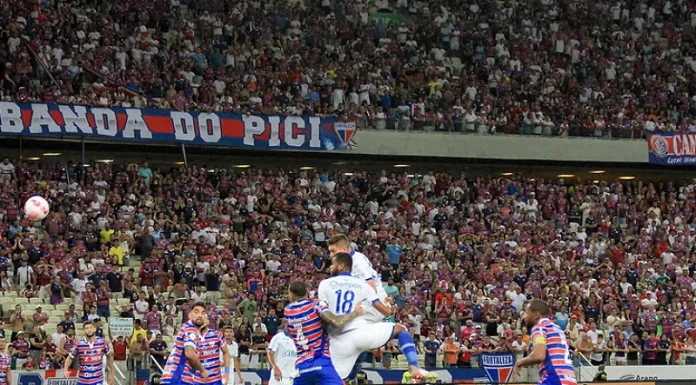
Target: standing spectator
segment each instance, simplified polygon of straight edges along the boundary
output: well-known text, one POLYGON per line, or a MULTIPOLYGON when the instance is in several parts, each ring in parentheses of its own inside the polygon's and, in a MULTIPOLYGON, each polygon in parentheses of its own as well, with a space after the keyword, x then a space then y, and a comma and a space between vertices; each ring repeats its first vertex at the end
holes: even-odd
POLYGON ((640 361, 639 357, 642 351, 642 347, 640 343, 639 336, 636 334, 632 334, 628 342, 628 347, 627 360, 628 366, 636 366, 640 365, 640 361))
POLYGON ((34 362, 34 367, 38 368, 41 360, 42 354, 46 345, 47 340, 44 332, 38 326, 34 326, 30 335, 29 342, 30 343, 29 356, 34 362))
POLYGON ((150 331, 156 335, 161 334, 162 328, 162 315, 157 304, 152 306, 152 310, 145 315, 143 319, 148 331, 150 331))
POLYGON ((523 336, 521 333, 517 333, 515 341, 514 340, 511 345, 514 353, 515 353, 516 359, 520 359, 524 357, 527 353, 528 352, 528 348, 527 344, 523 341, 523 336))
POLYGON ((134 323, 133 333, 129 339, 129 347, 133 345, 137 341, 138 337, 138 336, 142 336, 144 339, 146 336, 147 332, 142 326, 142 321, 135 318, 134 323))
POLYGON ((10 162, 9 158, 5 157, 0 164, 0 181, 4 182, 8 182, 14 178, 16 178, 15 169, 14 165, 10 162))
POLYGON ((255 295, 253 293, 249 293, 247 298, 242 301, 237 307, 238 313, 242 315, 248 319, 249 323, 254 321, 255 314, 257 311, 257 304, 255 299, 255 295))
POLYGON ((53 280, 50 284, 50 304, 53 305, 62 304, 64 301, 63 293, 66 288, 65 285, 62 284, 61 277, 57 275, 53 280))
POLYGON ((458 359, 460 349, 459 348, 454 341, 452 337, 446 337, 443 346, 442 344, 443 356, 443 361, 444 367, 452 367, 456 366, 458 359))
POLYGON ((63 327, 60 323, 56 328, 56 332, 51 335, 51 340, 50 338, 51 343, 57 347, 59 347, 63 338, 64 338, 66 334, 65 335, 63 327))
POLYGON ((70 311, 66 311, 64 314, 64 320, 59 323, 58 326, 60 326, 67 334, 67 331, 72 329, 74 332, 75 328, 75 323, 73 320, 72 315, 70 311))
POLYGON ((17 269, 17 278, 18 286, 24 288, 28 285, 34 283, 34 271, 32 267, 28 265, 28 258, 22 258, 21 262, 21 266, 17 269))
POLYGON ((657 352, 659 340, 656 336, 654 332, 648 332, 648 337, 644 340, 643 345, 643 365, 656 365, 657 356, 657 352))
POLYGON ((157 370, 161 373, 162 369, 163 369, 166 362, 167 350, 168 347, 166 342, 162 339, 162 334, 158 332, 155 332, 155 340, 150 343, 149 349, 150 353, 158 365, 157 370))
POLYGON ((440 341, 436 340, 435 332, 430 332, 427 339, 423 344, 425 351, 425 366, 426 370, 433 370, 437 365, 437 354, 439 350, 441 345, 440 341))
POLYGON ((141 292, 138 296, 136 293, 137 299, 133 305, 135 319, 139 320, 143 320, 148 311, 150 307, 147 299, 147 295, 145 292, 141 292))
POLYGON ((114 364, 119 370, 122 373, 127 373, 128 371, 127 361, 128 349, 128 341, 122 336, 118 336, 114 341, 113 339, 114 364))
POLYGON ((16 335, 16 340, 12 344, 13 350, 14 348, 13 356, 15 360, 16 367, 21 368, 27 360, 29 356, 30 345, 28 341, 25 340, 25 335, 24 331, 19 331, 16 335))
POLYGON ((278 332, 281 323, 280 319, 276 315, 276 311, 274 308, 270 308, 268 314, 264 319, 263 322, 267 330, 268 335, 272 337, 278 332))
POLYGON ((9 322, 12 328, 11 341, 13 342, 16 340, 19 333, 24 331, 25 327, 25 323, 27 322, 27 318, 22 312, 21 305, 16 305, 14 312, 10 316, 9 322))
POLYGON ((99 282, 99 287, 96 291, 97 315, 101 318, 108 320, 110 316, 110 306, 111 292, 107 285, 107 281, 103 280, 99 282))
POLYGON ((129 348, 130 354, 130 358, 128 368, 129 370, 136 371, 144 367, 142 365, 147 365, 146 359, 146 355, 149 350, 149 344, 144 334, 137 334, 134 341, 130 344, 129 348))
POLYGON ((35 325, 36 325, 43 329, 43 328, 48 322, 49 317, 47 313, 43 312, 42 307, 41 305, 37 305, 35 309, 35 313, 32 316, 35 325))
MULTIPOLYGON (((77 343, 77 339, 75 336, 75 331, 74 327, 66 330, 66 334, 62 340, 57 350, 58 356, 59 354, 64 361, 72 351, 74 347, 75 347, 77 343)), ((74 359, 71 369, 77 368, 78 363, 74 359)))
POLYGON ((260 367, 265 367, 266 361, 266 350, 268 345, 267 341, 267 336, 264 332, 261 326, 256 326, 255 331, 252 337, 252 343, 250 351, 250 355, 249 366, 250 369, 256 369, 260 367))

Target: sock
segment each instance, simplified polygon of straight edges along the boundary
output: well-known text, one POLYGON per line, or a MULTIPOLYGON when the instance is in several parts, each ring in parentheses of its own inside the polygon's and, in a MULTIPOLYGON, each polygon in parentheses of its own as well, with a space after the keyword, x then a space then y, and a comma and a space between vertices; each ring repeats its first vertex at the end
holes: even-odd
POLYGON ((361 364, 365 362, 367 358, 368 353, 366 352, 362 352, 359 356, 357 360, 350 373, 346 379, 347 381, 351 381, 357 378, 357 374, 361 366, 361 364))
POLYGON ((408 364, 415 367, 419 367, 418 360, 418 356, 415 344, 413 339, 408 331, 404 330, 397 335, 399 346, 402 352, 406 358, 408 362, 408 364))

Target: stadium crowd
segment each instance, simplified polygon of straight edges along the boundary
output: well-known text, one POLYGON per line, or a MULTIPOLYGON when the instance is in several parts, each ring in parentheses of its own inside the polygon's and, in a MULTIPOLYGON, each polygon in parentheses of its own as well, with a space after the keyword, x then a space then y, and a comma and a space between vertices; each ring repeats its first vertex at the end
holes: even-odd
POLYGON ((276 114, 335 115, 356 120, 360 127, 468 132, 609 137, 640 137, 644 131, 696 131, 693 115, 695 98, 693 45, 696 10, 690 1, 593 1, 541 0, 532 1, 374 0, 346 1, 324 0, 274 0, 268 1, 172 0, 112 2, 93 0, 4 0, 0 5, 0 63, 3 67, 0 89, 3 99, 91 105, 276 114))
MULTIPOLYGON (((546 299, 554 309, 556 322, 565 330, 580 362, 623 364, 696 363, 696 289, 694 256, 696 181, 654 185, 637 181, 618 183, 488 177, 480 178, 431 172, 427 174, 305 171, 288 172, 254 169, 210 170, 194 165, 163 169, 145 163, 92 163, 88 168, 69 164, 67 170, 23 162, 15 166, 7 157, 0 165, 0 284, 4 296, 19 296, 16 309, 5 308, 0 315, 11 338, 18 365, 54 365, 64 357, 65 346, 80 320, 107 322, 111 316, 135 317, 137 323, 133 337, 114 341, 135 358, 132 365, 142 365, 150 354, 164 357, 168 339, 186 318, 191 301, 208 301, 211 326, 234 326, 243 367, 263 365, 265 346, 282 321, 288 281, 301 278, 314 288, 328 275, 327 243, 334 234, 345 234, 371 259, 396 307, 393 320, 406 323, 419 341, 425 365, 476 365, 478 351, 510 351, 524 356, 529 340, 519 312, 530 297, 546 299), (50 200, 52 212, 40 223, 30 223, 22 216, 22 202, 37 193, 50 200), (58 323, 42 309, 67 309, 58 323), (21 312, 31 302, 34 313, 21 312)), ((399 351, 392 345, 373 354, 387 368, 399 351)))

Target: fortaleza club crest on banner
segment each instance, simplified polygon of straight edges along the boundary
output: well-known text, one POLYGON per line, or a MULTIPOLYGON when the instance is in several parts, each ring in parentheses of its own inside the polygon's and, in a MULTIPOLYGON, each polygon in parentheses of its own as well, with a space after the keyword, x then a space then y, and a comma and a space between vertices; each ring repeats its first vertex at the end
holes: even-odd
POLYGON ((481 354, 480 358, 482 367, 483 367, 492 383, 504 383, 509 382, 513 372, 515 361, 514 353, 499 353, 497 354, 481 354))

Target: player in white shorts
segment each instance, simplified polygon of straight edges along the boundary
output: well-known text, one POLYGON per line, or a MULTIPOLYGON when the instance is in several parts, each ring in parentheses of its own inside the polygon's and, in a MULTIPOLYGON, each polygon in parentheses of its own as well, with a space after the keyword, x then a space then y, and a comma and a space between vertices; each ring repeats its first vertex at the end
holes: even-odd
MULTIPOLYGON (((359 356, 362 352, 382 347, 393 338, 398 338, 400 348, 411 368, 414 378, 423 377, 430 374, 420 368, 415 344, 407 328, 401 324, 382 322, 369 324, 362 316, 351 321, 339 330, 329 330, 331 360, 337 372, 342 379, 348 378, 359 356)), ((391 315, 391 310, 379 300, 377 293, 364 280, 351 276, 352 264, 352 256, 347 253, 338 253, 333 256, 331 268, 332 277, 324 280, 320 284, 318 290, 318 297, 320 301, 326 302, 328 307, 334 314, 342 315, 351 313, 356 306, 364 302, 368 302, 384 316, 391 315)), ((369 306, 362 305, 364 309, 369 306)))
MULTIPOLYGON (((338 253, 349 253, 352 258, 352 263, 351 276, 364 280, 376 292, 379 299, 384 304, 388 304, 388 298, 381 281, 381 276, 373 268, 367 256, 362 253, 351 248, 350 241, 344 234, 339 234, 330 238, 328 243, 329 253, 332 257, 338 253)), ((382 322, 386 316, 373 307, 365 307, 363 316, 368 323, 375 323, 382 322)))
POLYGON ((268 385, 292 385, 297 373, 295 363, 297 359, 297 352, 295 344, 293 340, 288 334, 286 330, 287 324, 286 320, 282 320, 281 324, 277 333, 272 338, 267 349, 268 353, 268 360, 271 367, 271 374, 268 385))
MULTIPOLYGON (((228 326, 223 329, 224 343, 226 344, 230 359, 229 362, 230 363, 228 379, 228 383, 222 385, 235 385, 244 383, 241 372, 241 368, 239 354, 239 349, 238 345, 234 340, 234 329, 228 326), (236 372, 236 376, 232 374, 236 372)), ((223 361, 223 355, 221 351, 220 358, 222 364, 223 361)))

